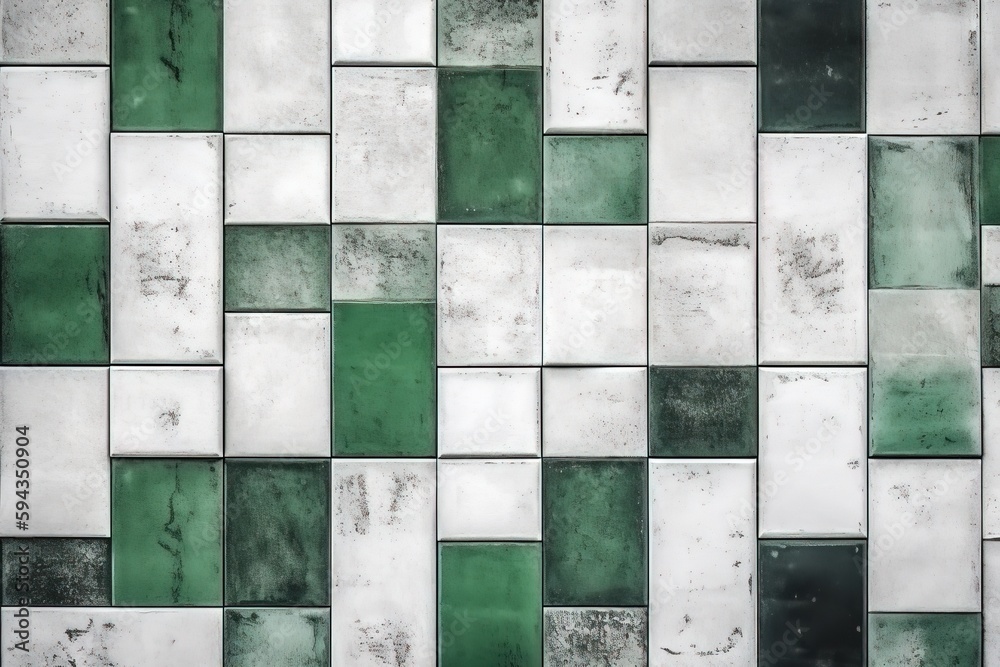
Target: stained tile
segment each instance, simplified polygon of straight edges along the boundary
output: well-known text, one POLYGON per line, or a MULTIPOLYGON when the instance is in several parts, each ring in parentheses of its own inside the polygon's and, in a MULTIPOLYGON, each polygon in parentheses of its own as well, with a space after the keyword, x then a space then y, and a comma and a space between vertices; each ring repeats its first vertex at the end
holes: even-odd
POLYGON ((969 137, 905 138, 878 138, 870 138, 869 153, 870 286, 874 288, 899 287, 973 288, 978 286, 979 226, 977 207, 977 140, 969 137))
POLYGON ((109 64, 109 0, 5 0, 2 5, 2 26, 0 30, 0 62, 32 64, 109 64))
POLYGON ((333 0, 333 45, 332 52, 334 64, 390 64, 435 65, 435 21, 436 5, 433 0, 418 0, 402 3, 391 0, 333 0))
POLYGON ((309 461, 285 459, 279 462, 267 460, 227 460, 225 464, 225 599, 227 605, 308 606, 328 605, 330 590, 330 469, 328 461, 309 461))
POLYGON ((440 456, 488 457, 539 456, 541 451, 541 373, 537 368, 452 369, 442 368, 438 370, 438 435, 440 456))
POLYGON ((2 316, 0 320, 0 345, 3 363, 41 364, 107 363, 109 355, 108 318, 109 233, 105 226, 51 226, 3 225, 0 229, 0 294, 2 298, 2 316))
POLYGON ((865 0, 762 0, 760 7, 759 41, 760 125, 761 131, 864 131, 865 90, 864 63, 865 39, 865 0))
POLYGON ((981 328, 982 341, 981 362, 984 367, 993 367, 1000 366, 1000 287, 984 284, 981 289, 981 328))
POLYGON ((901 614, 870 614, 868 621, 868 630, 870 638, 870 664, 884 665, 888 667, 904 667, 910 665, 959 665, 971 667, 982 665, 981 633, 982 621, 979 614, 901 614))
POLYGON ((331 235, 329 226, 233 225, 225 228, 224 262, 225 272, 224 299, 226 311, 326 311, 330 309, 331 235))
POLYGON ((729 457, 754 456, 757 452, 757 414, 758 392, 757 367, 679 368, 653 366, 649 371, 649 453, 655 457, 729 457))
POLYGON ((541 76, 537 69, 439 69, 438 74, 438 220, 442 222, 483 222, 528 223, 539 222, 541 217, 541 76))
POLYGON ((332 296, 335 301, 407 302, 435 300, 436 228, 432 225, 370 224, 358 225, 338 224, 332 227, 333 243, 332 296))
POLYGON ((545 223, 608 224, 645 223, 647 215, 646 180, 646 138, 642 136, 550 136, 544 138, 544 219, 545 223))
POLYGON ((216 606, 222 603, 222 461, 181 461, 174 459, 117 459, 113 461, 112 553, 112 576, 114 605, 171 606, 175 605, 216 606))
POLYGON ((437 52, 439 65, 471 67, 482 66, 541 66, 542 38, 540 9, 542 3, 538 0, 519 0, 507 3, 497 3, 486 0, 441 0, 438 4, 437 52))
POLYGON ((757 2, 745 0, 709 0, 695 4, 679 0, 649 0, 649 63, 658 65, 681 64, 719 64, 754 65, 757 57, 756 31, 757 27, 757 2))
POLYGON ((539 459, 519 460, 442 460, 438 465, 437 507, 438 511, 438 539, 471 541, 484 540, 513 540, 536 541, 541 539, 541 465, 539 459))
MULTIPOLYGON (((349 460, 340 458, 333 462, 334 514, 332 532, 333 583, 332 610, 334 665, 354 665, 404 664, 416 667, 432 667, 437 664, 436 628, 434 621, 437 603, 437 552, 435 510, 435 462, 431 460, 349 460)), ((455 632, 468 629, 462 624, 455 632)))
POLYGON ((870 295, 870 451, 873 455, 946 456, 980 454, 980 378, 978 310, 980 294, 974 290, 871 290, 870 295))
POLYGON ((102 538, 30 538, 30 539, 2 539, 2 582, 3 592, 2 605, 8 606, 45 605, 60 606, 107 606, 111 604, 111 556, 109 540, 102 538))
POLYGON ((437 196, 436 145, 437 70, 425 68, 336 67, 334 71, 334 164, 333 189, 335 222, 435 222, 437 196))
POLYGON ((0 215, 3 221, 105 221, 109 220, 108 143, 110 110, 108 68, 4 67, 0 74, 0 154, 5 165, 0 178, 3 194, 0 204, 0 215))
POLYGON ((225 223, 268 223, 301 224, 330 222, 330 137, 318 135, 226 135, 225 140, 225 223))
MULTIPOLYGON (((997 82, 1000 78, 1000 41, 997 36, 1000 25, 1000 7, 995 0, 984 0, 980 4, 981 52, 980 68, 981 100, 981 133, 995 134, 1000 132, 1000 86, 997 82)), ((988 662, 989 667, 993 666, 988 662)))
POLYGON ((545 417, 543 424, 543 452, 545 456, 578 457, 619 457, 634 456, 645 457, 647 452, 647 369, 643 368, 545 368, 542 372, 542 407, 545 417))
POLYGON ((544 610, 544 663, 553 667, 574 667, 578 665, 597 665, 610 663, 622 667, 645 667, 647 651, 646 638, 647 615, 645 608, 559 608, 549 607, 544 610))
POLYGON ((984 137, 979 139, 979 174, 980 220, 982 225, 1000 225, 1000 137, 984 137))
POLYGON ((992 225, 983 225, 981 229, 981 282, 983 286, 996 285, 1000 284, 1000 226, 992 225))
POLYGON ((438 645, 440 649, 439 667, 464 667, 475 664, 482 665, 510 663, 525 667, 542 667, 542 617, 541 598, 542 558, 540 545, 511 543, 444 543, 439 546, 439 590, 438 645))
POLYGON ((117 131, 140 130, 165 131, 218 131, 222 129, 223 61, 223 2, 219 0, 191 0, 167 3, 142 0, 111 0, 112 54, 112 85, 113 89, 112 126, 117 131))
POLYGON ((256 667, 260 665, 283 665, 289 667, 315 667, 330 665, 330 611, 326 609, 278 609, 258 608, 230 609, 225 610, 223 659, 226 667, 256 667))
POLYGON ((785 666, 834 664, 863 665, 866 651, 865 625, 866 618, 864 558, 866 546, 864 542, 842 541, 795 541, 763 540, 759 543, 759 582, 760 598, 758 652, 760 663, 785 666))
POLYGON ((546 605, 628 606, 646 604, 647 567, 646 516, 647 510, 646 463, 639 460, 546 459, 543 464, 543 510, 544 598, 546 605))
POLYGON ((227 456, 329 456, 331 451, 330 314, 231 314, 226 316, 227 359, 224 374, 225 400, 225 452, 227 456))

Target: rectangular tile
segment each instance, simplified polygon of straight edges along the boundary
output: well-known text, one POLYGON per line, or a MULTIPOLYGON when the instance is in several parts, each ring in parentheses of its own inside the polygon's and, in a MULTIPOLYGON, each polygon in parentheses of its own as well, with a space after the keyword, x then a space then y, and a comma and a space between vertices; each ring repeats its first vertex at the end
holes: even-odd
POLYGON ((981 14, 981 73, 980 71, 982 124, 981 131, 984 135, 1000 133, 1000 41, 997 37, 1000 26, 1000 4, 995 0, 980 0, 981 14))
POLYGON ((979 212, 981 225, 1000 225, 1000 137, 994 137, 980 136, 979 141, 979 212))
POLYGON ((467 460, 445 459, 438 462, 437 479, 438 540, 486 541, 493 540, 515 541, 541 541, 541 464, 539 459, 503 460, 467 460))
POLYGON ((23 606, 27 604, 61 606, 107 606, 111 604, 111 556, 110 541, 105 538, 13 538, 2 540, 2 606, 23 606))
POLYGON ((225 610, 223 659, 226 667, 250 667, 263 664, 330 665, 330 610, 321 608, 305 609, 230 608, 225 610))
POLYGON ((612 660, 617 667, 647 667, 647 614, 645 608, 637 607, 627 608, 547 607, 544 611, 544 663, 552 667, 574 667, 578 665, 598 664, 612 660))
POLYGON ((2 7, 4 24, 0 29, 0 63, 47 64, 109 64, 109 0, 50 0, 40 3, 35 0, 5 0, 2 7))
POLYGON ((541 66, 542 54, 541 0, 519 0, 515 2, 499 4, 485 0, 440 0, 437 4, 437 40, 438 64, 442 66, 541 66))
POLYGON ((1000 539, 1000 369, 984 368, 982 372, 982 427, 983 449, 982 453, 983 479, 982 489, 983 495, 983 539, 1000 539))
POLYGON ((333 0, 332 33, 332 54, 334 64, 435 65, 435 23, 436 3, 432 0, 419 0, 403 4, 394 0, 333 0))
POLYGON ((430 225, 368 224, 358 225, 337 224, 332 227, 333 264, 332 269, 332 297, 335 302, 411 302, 434 301, 436 294, 436 226, 430 225))
POLYGON ((757 3, 750 0, 709 0, 695 4, 677 0, 649 0, 649 43, 648 56, 650 65, 710 64, 753 65, 757 58, 756 32, 757 28, 757 3))
POLYGON ((538 368, 438 368, 438 396, 437 407, 439 456, 485 457, 539 456, 541 452, 541 374, 538 368))
POLYGON ((641 224, 647 221, 647 159, 646 138, 642 136, 598 136, 548 136, 544 138, 544 192, 543 211, 545 223, 594 224, 641 224))
POLYGON ((984 667, 997 667, 1000 663, 1000 541, 983 541, 983 548, 984 590, 983 597, 984 603, 982 616, 983 638, 984 667))
POLYGON ((915 655, 925 664, 982 665, 982 620, 980 614, 870 614, 868 623, 871 646, 870 658, 874 664, 909 664, 915 655))

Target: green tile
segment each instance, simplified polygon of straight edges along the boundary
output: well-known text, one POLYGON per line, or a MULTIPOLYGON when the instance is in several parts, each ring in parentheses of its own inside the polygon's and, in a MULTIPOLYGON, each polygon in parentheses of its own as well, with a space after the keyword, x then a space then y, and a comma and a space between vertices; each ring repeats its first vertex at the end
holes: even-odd
POLYGON ((647 179, 646 136, 550 136, 545 138, 544 155, 544 219, 546 223, 645 223, 647 219, 647 179))
POLYGON ((541 546, 535 543, 440 543, 439 548, 439 610, 438 625, 439 667, 542 667, 541 546))
POLYGON ((984 285, 981 289, 981 362, 983 367, 1000 367, 1000 286, 984 285))
POLYGON ((864 131, 865 63, 865 5, 863 0, 759 0, 759 58, 760 126, 762 131, 793 132, 829 131, 864 131))
POLYGON ((436 375, 434 333, 435 303, 334 303, 333 308, 334 453, 343 456, 434 456, 436 451, 435 379, 436 375))
POLYGON ((0 229, 0 289, 2 293, 2 339, 2 362, 16 364, 106 364, 109 360, 109 227, 97 225, 3 225, 0 229))
POLYGON ((869 286, 873 288, 904 287, 979 288, 979 229, 977 200, 978 180, 978 143, 976 137, 916 137, 898 138, 872 137, 869 141, 869 286))
POLYGON ((480 67, 501 66, 541 66, 542 42, 540 0, 506 0, 500 3, 493 0, 439 0, 438 5, 438 66, 480 67))
POLYGON ((646 556, 646 460, 626 460, 548 459, 543 464, 543 497, 544 599, 546 605, 626 606, 646 604, 647 561, 646 556))
POLYGON ((757 369, 753 367, 688 368, 668 367, 651 367, 649 379, 649 427, 650 457, 751 457, 757 454, 757 396, 758 390, 757 369))
POLYGON ((980 137, 980 181, 981 193, 980 217, 982 225, 1000 225, 1000 137, 980 137))
POLYGON ((227 605, 274 606, 325 606, 329 604, 330 572, 330 468, 329 461, 228 459, 225 464, 225 596, 227 605))
POLYGON ((140 130, 175 131, 218 131, 222 129, 222 1, 212 0, 112 0, 111 14, 112 22, 112 128, 117 131, 140 130))
POLYGON ((27 539, 2 539, 2 606, 44 605, 49 606, 107 606, 111 604, 111 556, 109 539, 101 538, 29 538, 27 539))
POLYGON ((294 225, 282 226, 275 225, 227 226, 224 231, 225 305, 226 311, 328 311, 330 306, 331 274, 331 226, 294 225))
POLYGON ((541 69, 438 69, 438 220, 448 222, 536 223, 540 221, 541 187, 541 69))
POLYGON ((222 461, 161 459, 113 459, 112 464, 113 481, 112 500, 113 599, 115 605, 165 606, 170 605, 220 605, 222 598, 222 461))
POLYGON ((370 224, 356 225, 336 224, 332 226, 333 240, 333 301, 365 301, 398 302, 433 301, 436 296, 436 225, 410 224, 370 224))
POLYGON ((226 610, 224 620, 224 666, 229 667, 330 667, 330 613, 328 609, 288 609, 242 608, 226 610))
POLYGON ((981 616, 977 613, 874 613, 869 615, 868 628, 870 638, 869 649, 869 664, 881 667, 979 667, 982 663, 981 634, 981 616))

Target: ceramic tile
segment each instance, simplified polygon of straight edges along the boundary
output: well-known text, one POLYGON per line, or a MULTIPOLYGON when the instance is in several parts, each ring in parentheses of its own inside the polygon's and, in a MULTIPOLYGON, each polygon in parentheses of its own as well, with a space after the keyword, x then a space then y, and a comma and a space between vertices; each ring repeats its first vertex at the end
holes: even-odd
POLYGON ((538 459, 516 460, 452 460, 441 460, 438 466, 437 506, 438 510, 438 540, 485 541, 494 540, 517 541, 541 541, 541 464, 538 459))

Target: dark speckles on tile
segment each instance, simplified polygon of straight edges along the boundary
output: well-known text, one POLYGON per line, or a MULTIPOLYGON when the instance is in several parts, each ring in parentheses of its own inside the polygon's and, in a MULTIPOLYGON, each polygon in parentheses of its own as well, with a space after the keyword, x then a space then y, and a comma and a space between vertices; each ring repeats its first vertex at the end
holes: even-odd
POLYGON ((105 606, 111 603, 111 556, 109 540, 102 538, 32 538, 30 539, 2 539, 2 606, 44 605, 63 606, 105 606))
POLYGON ((502 2, 491 0, 441 0, 438 4, 438 65, 443 66, 540 66, 542 41, 541 28, 541 2, 537 0, 509 0, 502 2))
POLYGON ((545 664, 550 667, 645 667, 647 646, 647 613, 645 608, 548 608, 544 610, 544 638, 545 664))
POLYGON ((375 225, 339 225, 333 225, 333 288, 332 297, 334 301, 383 301, 400 302, 433 300, 435 296, 435 229, 433 225, 399 224, 375 225))
POLYGON ((982 650, 981 646, 982 626, 981 614, 976 613, 874 613, 869 616, 868 625, 870 640, 870 664, 882 667, 979 667, 982 663, 982 650))
POLYGON ((225 610, 224 666, 229 667, 330 667, 330 612, 326 609, 289 609, 244 608, 225 610))

